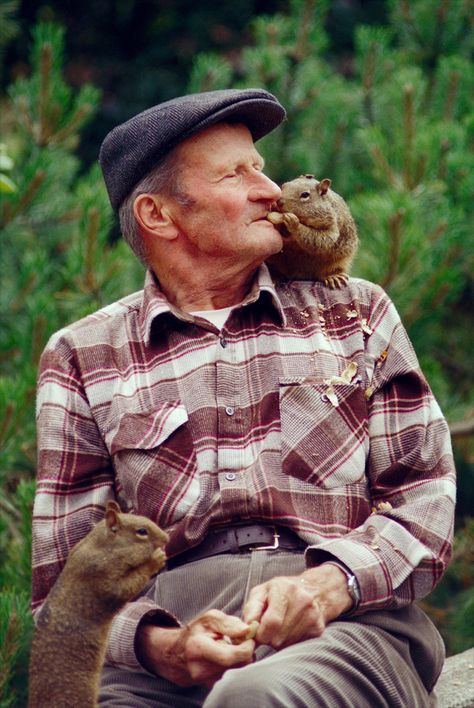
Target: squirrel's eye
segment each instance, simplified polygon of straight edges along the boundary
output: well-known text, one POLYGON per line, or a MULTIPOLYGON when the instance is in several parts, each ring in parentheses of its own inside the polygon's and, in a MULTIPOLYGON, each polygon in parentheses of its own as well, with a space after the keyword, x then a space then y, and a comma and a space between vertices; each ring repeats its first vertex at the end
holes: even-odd
POLYGON ((305 191, 300 194, 300 199, 302 200, 306 200, 310 198, 310 192, 306 191, 305 191))
POLYGON ((143 537, 148 536, 148 532, 146 528, 139 528, 136 530, 136 534, 143 537))

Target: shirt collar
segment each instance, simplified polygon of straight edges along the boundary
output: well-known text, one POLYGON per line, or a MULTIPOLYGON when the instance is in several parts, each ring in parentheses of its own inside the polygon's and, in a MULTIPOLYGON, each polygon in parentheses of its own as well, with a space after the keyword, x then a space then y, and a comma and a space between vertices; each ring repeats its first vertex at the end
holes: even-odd
POLYGON ((269 293, 272 303, 279 315, 281 322, 285 327, 286 323, 286 317, 283 306, 267 266, 263 263, 258 270, 250 291, 242 303, 243 306, 248 305, 257 301, 262 293, 265 292, 269 293))
MULTIPOLYGON (((152 325, 159 318, 166 314, 170 314, 185 322, 194 323, 195 319, 191 314, 181 310, 169 303, 159 286, 157 279, 151 270, 147 270, 145 278, 142 301, 139 314, 139 322, 141 335, 146 345, 150 346, 152 325)), ((263 292, 269 293, 273 305, 277 311, 283 325, 287 324, 283 307, 266 264, 262 264, 258 270, 250 291, 243 301, 241 306, 247 306, 257 301, 263 292)))

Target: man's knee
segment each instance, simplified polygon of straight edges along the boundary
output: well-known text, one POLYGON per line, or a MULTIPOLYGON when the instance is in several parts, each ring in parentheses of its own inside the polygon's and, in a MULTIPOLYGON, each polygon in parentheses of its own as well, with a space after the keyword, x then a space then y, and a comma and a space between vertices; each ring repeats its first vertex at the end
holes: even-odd
POLYGON ((372 708, 382 706, 428 705, 426 691, 410 660, 409 649, 403 641, 393 637, 390 642, 380 631, 370 627, 358 627, 356 633, 351 626, 341 623, 324 633, 320 638, 303 642, 274 653, 247 667, 229 670, 213 688, 204 704, 205 708, 248 708, 255 705, 264 708, 302 708, 313 705, 319 708, 345 707, 372 708))
POLYGON ((287 708, 289 704, 287 691, 280 684, 279 679, 271 680, 262 662, 258 662, 242 668, 228 670, 212 689, 204 703, 204 708, 249 708, 253 706, 279 708, 287 708))
MULTIPOLYGON (((352 694, 345 683, 338 680, 338 672, 331 666, 322 667, 316 676, 314 671, 307 672, 303 661, 300 666, 290 661, 289 666, 279 661, 269 661, 264 659, 246 667, 227 671, 223 677, 213 688, 204 704, 204 708, 252 708, 256 705, 260 708, 306 708, 310 706, 332 708, 336 705, 341 708, 354 706, 352 694)), ((358 708, 368 707, 372 704, 363 702, 358 704, 358 708)), ((383 704, 375 702, 372 706, 383 704)))

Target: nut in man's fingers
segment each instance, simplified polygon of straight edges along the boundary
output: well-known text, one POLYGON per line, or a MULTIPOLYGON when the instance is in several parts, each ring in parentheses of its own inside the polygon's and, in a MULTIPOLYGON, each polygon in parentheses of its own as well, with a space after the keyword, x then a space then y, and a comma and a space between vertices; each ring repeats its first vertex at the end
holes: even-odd
POLYGON ((246 641, 255 637, 259 627, 259 622, 255 620, 248 624, 248 628, 244 635, 237 637, 231 638, 227 635, 223 635, 223 640, 229 644, 238 645, 246 641))
POLYGON ((231 640, 232 644, 240 644, 247 640, 252 639, 256 636, 259 626, 259 622, 255 620, 248 624, 248 629, 244 635, 238 638, 234 638, 231 640))

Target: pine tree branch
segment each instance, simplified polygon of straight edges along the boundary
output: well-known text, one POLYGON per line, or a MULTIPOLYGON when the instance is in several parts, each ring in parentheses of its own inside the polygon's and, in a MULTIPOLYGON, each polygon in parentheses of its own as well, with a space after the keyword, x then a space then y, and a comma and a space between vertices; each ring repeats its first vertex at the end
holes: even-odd
POLYGON ((450 0, 440 0, 440 2, 436 17, 436 24, 432 48, 432 57, 434 61, 442 51, 442 42, 446 24, 446 16, 448 12, 449 4, 450 0))
POLYGON ((0 697, 4 696, 9 682, 14 669, 14 660, 18 650, 18 645, 19 625, 16 610, 13 608, 8 621, 7 630, 3 639, 3 645, 1 649, 2 660, 0 663, 0 697))
POLYGON ((334 169, 334 166, 337 162, 340 156, 342 147, 347 131, 348 126, 346 121, 342 120, 336 124, 333 139, 331 143, 331 148, 326 161, 328 166, 323 169, 325 174, 327 174, 334 169))
POLYGON ((406 211, 400 207, 394 214, 390 215, 389 220, 390 248, 389 246, 389 265, 387 274, 380 285, 387 290, 394 280, 398 272, 398 268, 401 242, 402 222, 406 211))
MULTIPOLYGON (((0 425, 0 448, 3 449, 8 436, 13 417, 15 410, 15 405, 12 401, 8 401, 5 407, 4 415, 0 425)), ((2 502, 2 497, 0 495, 0 506, 2 502)))
POLYGON ((363 105, 365 113, 367 119, 370 124, 375 124, 375 118, 373 100, 373 94, 371 90, 364 90, 363 97, 363 105))
POLYGON ((68 124, 51 136, 49 140, 49 144, 58 144, 70 136, 80 128, 85 119, 89 116, 93 109, 92 105, 88 104, 82 104, 76 111, 71 118, 68 124))
POLYGON ((413 172, 412 163, 414 144, 415 121, 414 114, 414 88, 412 84, 406 84, 404 87, 404 133, 405 137, 404 152, 404 166, 403 171, 404 179, 404 183, 407 189, 412 189, 414 184, 413 179, 413 172))
POLYGON ((446 121, 454 120, 455 107, 456 99, 458 91, 460 79, 461 78, 460 73, 456 71, 452 71, 449 75, 448 86, 446 94, 444 107, 443 116, 446 121))
MULTIPOLYGON (((451 264, 453 259, 456 254, 456 249, 450 249, 446 255, 445 259, 442 265, 431 272, 429 276, 423 281, 423 286, 419 291, 416 297, 412 299, 410 307, 404 314, 405 323, 408 328, 411 324, 418 316, 418 311, 421 303, 426 292, 434 287, 439 277, 440 269, 447 269, 451 264)), ((433 308, 446 294, 450 288, 449 283, 443 283, 438 289, 435 297, 432 302, 433 308)), ((438 237, 442 232, 438 234, 436 229, 431 232, 432 237, 438 237)))
POLYGON ((381 171, 384 175, 392 187, 399 188, 401 187, 400 181, 397 175, 392 169, 386 159, 379 147, 377 144, 372 144, 368 147, 371 154, 375 164, 381 171))
POLYGON ((77 207, 73 207, 60 215, 55 219, 56 223, 67 223, 75 221, 80 217, 80 211, 77 207))
POLYGON ((304 0, 303 7, 299 20, 296 36, 296 41, 292 53, 293 57, 296 62, 300 62, 306 57, 309 52, 310 48, 308 40, 309 38, 316 9, 316 4, 315 0, 304 0))
POLYGON ((436 226, 436 227, 429 232, 426 238, 428 242, 433 243, 439 239, 439 238, 445 234, 449 224, 446 219, 441 219, 436 226))
POLYGON ((0 218, 0 227, 6 226, 12 219, 13 206, 11 202, 7 201, 1 205, 0 218))
POLYGON ((43 349, 46 343, 45 339, 46 339, 45 335, 47 322, 44 315, 40 314, 35 319, 33 327, 31 345, 31 360, 33 365, 37 367, 43 349))
POLYGON ((95 259, 100 217, 99 210, 95 207, 91 207, 88 212, 88 221, 86 235, 86 239, 84 283, 88 291, 97 291, 97 283, 95 275, 95 259))
POLYGON ((432 100, 436 80, 435 69, 437 61, 442 51, 442 41, 445 28, 445 20, 448 10, 449 0, 440 0, 436 16, 436 23, 432 45, 427 58, 428 79, 423 103, 425 110, 428 110, 432 100))
POLYGON ((18 97, 17 103, 17 107, 19 110, 18 114, 26 129, 29 134, 33 136, 35 135, 35 127, 30 115, 28 108, 28 101, 27 96, 22 96, 18 97))
POLYGON ((437 178, 443 181, 447 178, 447 158, 451 146, 450 141, 446 138, 442 138, 440 146, 440 154, 439 158, 437 174, 437 178))
POLYGON ((45 171, 41 170, 37 170, 19 201, 12 208, 8 216, 10 222, 19 213, 23 212, 33 200, 44 181, 46 177, 45 171))
POLYGON ((51 127, 49 119, 49 114, 51 99, 51 80, 52 58, 52 46, 49 42, 45 42, 41 47, 40 60, 40 67, 39 112, 39 131, 38 142, 39 146, 46 146, 51 132, 51 127))
POLYGON ((375 117, 373 101, 373 89, 375 80, 376 62, 376 42, 372 41, 369 48, 364 66, 364 70, 362 78, 363 94, 363 104, 367 120, 370 124, 374 124, 375 120, 375 117))
POLYGON ((10 306, 10 311, 13 313, 17 313, 21 311, 25 304, 27 298, 32 292, 37 284, 37 273, 33 272, 29 274, 25 283, 20 289, 16 295, 10 306))
POLYGON ((424 41, 417 29, 414 21, 411 14, 411 9, 408 0, 401 0, 400 5, 401 13, 406 25, 407 32, 411 33, 413 37, 420 46, 423 46, 424 41))
POLYGON ((422 182, 425 175, 427 163, 428 163, 428 153, 424 152, 419 156, 417 161, 416 166, 414 170, 414 186, 418 185, 422 182))

